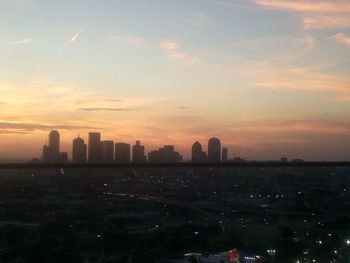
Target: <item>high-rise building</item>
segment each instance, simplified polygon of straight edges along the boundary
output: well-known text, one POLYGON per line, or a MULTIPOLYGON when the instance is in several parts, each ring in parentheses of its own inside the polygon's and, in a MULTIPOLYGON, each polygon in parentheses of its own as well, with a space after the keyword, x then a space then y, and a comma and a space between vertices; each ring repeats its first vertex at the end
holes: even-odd
POLYGON ((223 149, 222 147, 222 162, 227 162, 228 160, 228 148, 224 147, 223 149))
POLYGON ((49 145, 48 145, 53 156, 57 157, 59 155, 60 149, 60 136, 57 130, 52 130, 49 134, 49 145))
POLYGON ((93 163, 100 162, 101 160, 101 153, 102 155, 101 146, 101 134, 99 133, 89 133, 88 153, 88 162, 93 163))
POLYGON ((219 139, 217 138, 211 138, 208 143, 208 161, 211 162, 220 162, 221 158, 221 144, 219 139))
POLYGON ((51 131, 50 132, 48 138, 48 145, 43 147, 43 154, 42 158, 44 162, 52 163, 59 162, 60 160, 60 136, 58 132, 59 131, 53 130, 51 131))
POLYGON ((100 161, 105 162, 113 162, 114 160, 114 141, 102 141, 101 146, 102 155, 101 153, 102 160, 100 161))
POLYGON ((130 162, 130 144, 124 143, 116 143, 115 146, 115 161, 121 163, 125 163, 130 162))
POLYGON ((159 150, 156 150, 149 152, 148 157, 148 161, 151 162, 155 163, 160 162, 167 162, 171 163, 176 162, 180 162, 182 161, 182 157, 179 153, 174 150, 174 146, 170 145, 166 145, 162 148, 159 148, 159 150))
POLYGON ((144 146, 141 145, 139 140, 137 140, 136 143, 137 144, 133 146, 133 162, 141 163, 146 162, 146 159, 144 146))
POLYGON ((48 163, 49 161, 49 149, 47 145, 44 145, 43 147, 42 160, 44 163, 48 163))
POLYGON ((87 146, 82 138, 78 137, 73 140, 72 159, 72 161, 75 163, 85 163, 87 158, 87 146))
POLYGON ((192 146, 192 162, 203 162, 207 160, 206 153, 202 151, 202 146, 197 140, 192 146))

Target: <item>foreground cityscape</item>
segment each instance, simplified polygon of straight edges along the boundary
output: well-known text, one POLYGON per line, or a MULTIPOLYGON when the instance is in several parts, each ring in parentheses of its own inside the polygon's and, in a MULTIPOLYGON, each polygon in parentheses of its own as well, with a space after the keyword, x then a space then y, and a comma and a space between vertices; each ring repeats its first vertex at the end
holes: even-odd
POLYGON ((189 168, 66 168, 62 174, 61 169, 0 169, 0 262, 78 262, 169 263, 191 263, 198 262, 213 263, 244 262, 301 263, 350 262, 350 191, 349 187, 350 167, 314 167, 234 168, 230 167, 210 168, 201 167, 189 168))

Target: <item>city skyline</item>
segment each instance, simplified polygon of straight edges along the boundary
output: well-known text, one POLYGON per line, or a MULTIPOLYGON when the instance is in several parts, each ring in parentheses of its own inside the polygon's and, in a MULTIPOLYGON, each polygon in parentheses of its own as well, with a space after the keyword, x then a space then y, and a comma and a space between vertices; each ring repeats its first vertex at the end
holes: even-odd
MULTIPOLYGON (((74 163, 110 163, 114 162, 121 163, 126 163, 130 162, 139 163, 149 162, 152 163, 163 162, 172 163, 185 161, 183 157, 179 152, 175 151, 174 145, 167 144, 162 147, 145 152, 145 146, 141 144, 141 140, 136 140, 134 145, 126 143, 109 140, 104 140, 101 133, 91 131, 88 135, 88 143, 78 135, 72 142, 71 158, 67 152, 60 152, 60 133, 56 130, 52 130, 48 135, 48 143, 43 146, 41 158, 37 158, 31 159, 46 163, 64 163, 70 161, 74 163)), ((190 159, 193 162, 223 162, 230 161, 227 148, 223 146, 221 154, 221 142, 219 138, 211 137, 208 142, 207 154, 203 149, 201 144, 197 141, 192 144, 192 151, 190 159)))
POLYGON ((350 156, 350 88, 349 65, 350 43, 350 4, 343 0, 290 0, 227 0, 131 1, 88 0, 84 1, 4 0, 0 2, 0 69, 0 158, 29 158, 40 155, 42 140, 50 130, 60 129, 62 150, 70 152, 70 144, 78 132, 85 135, 90 131, 102 132, 107 139, 121 139, 130 142, 140 139, 151 149, 157 149, 170 141, 187 159, 190 155, 190 146, 195 140, 203 141, 212 136, 220 137, 231 153, 252 159, 276 159, 283 155, 311 160, 345 160, 350 156))
MULTIPOLYGON (((283 154, 274 158, 256 159, 241 155, 236 151, 231 151, 227 145, 222 145, 220 138, 215 137, 211 137, 200 142, 197 140, 186 146, 186 149, 178 150, 176 145, 167 142, 158 146, 142 145, 139 140, 134 141, 134 144, 123 140, 115 140, 103 137, 101 132, 88 132, 86 141, 79 133, 69 142, 65 141, 65 146, 62 150, 60 133, 56 130, 51 130, 47 136, 46 143, 41 147, 41 152, 37 156, 33 155, 27 158, 18 158, 18 160, 25 160, 30 161, 39 160, 45 163, 55 163, 71 161, 78 163, 98 163, 102 160, 107 163, 110 162, 150 162, 156 162, 154 157, 159 153, 166 153, 171 147, 171 151, 175 151, 179 156, 166 162, 190 161, 195 162, 211 162, 242 161, 256 160, 257 161, 278 161, 287 162, 290 160, 324 161, 315 159, 313 160, 305 159, 298 156, 291 156, 283 154)), ((5 157, 0 160, 15 160, 17 158, 5 157)), ((349 159, 345 159, 335 161, 348 161, 349 159)))

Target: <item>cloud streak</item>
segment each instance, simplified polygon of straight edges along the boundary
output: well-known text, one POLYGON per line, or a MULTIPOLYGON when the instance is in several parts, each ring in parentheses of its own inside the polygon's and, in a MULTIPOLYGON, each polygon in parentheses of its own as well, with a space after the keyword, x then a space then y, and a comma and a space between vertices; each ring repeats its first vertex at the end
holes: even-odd
POLYGON ((108 108, 102 107, 99 107, 95 108, 79 108, 79 110, 84 111, 112 111, 121 112, 136 111, 140 111, 144 109, 142 108, 108 108))
POLYGON ((89 126, 69 125, 49 125, 37 123, 26 123, 6 122, 0 122, 0 129, 5 130, 9 129, 10 130, 22 130, 26 131, 45 130, 43 131, 54 129, 72 130, 85 129, 101 129, 99 128, 89 126))

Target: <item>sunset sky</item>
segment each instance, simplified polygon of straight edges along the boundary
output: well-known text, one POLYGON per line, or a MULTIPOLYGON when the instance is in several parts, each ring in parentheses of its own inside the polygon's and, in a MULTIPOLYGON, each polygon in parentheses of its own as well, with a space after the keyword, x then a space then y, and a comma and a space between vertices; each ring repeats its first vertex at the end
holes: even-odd
POLYGON ((149 151, 165 144, 172 144, 188 158, 192 143, 198 140, 206 147, 208 138, 215 136, 220 138, 223 145, 229 147, 229 155, 258 160, 277 159, 284 155, 307 160, 350 160, 350 0, 344 0, 103 0, 0 0, 0 158, 11 157, 24 158, 39 157, 50 129, 57 129, 61 135, 62 149, 71 153, 71 141, 79 134, 86 140, 89 131, 100 131, 104 139, 133 143, 139 138, 149 151))

